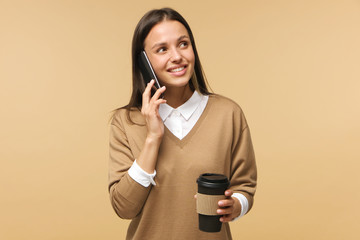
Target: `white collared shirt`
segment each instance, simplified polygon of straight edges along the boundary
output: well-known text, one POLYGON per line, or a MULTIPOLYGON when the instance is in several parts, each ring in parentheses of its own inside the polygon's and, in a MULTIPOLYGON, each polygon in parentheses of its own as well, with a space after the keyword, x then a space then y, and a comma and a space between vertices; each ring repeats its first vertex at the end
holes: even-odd
MULTIPOLYGON (((193 95, 182 105, 175 109, 165 103, 160 105, 159 110, 159 114, 165 125, 175 136, 181 140, 188 134, 195 125, 203 112, 207 104, 209 96, 205 95, 201 95, 196 91, 194 91, 193 95)), ((156 185, 154 179, 156 172, 149 174, 142 169, 136 162, 135 160, 132 166, 128 171, 129 176, 143 186, 147 187, 151 184, 156 185)), ((236 197, 239 201, 241 205, 241 213, 239 217, 233 220, 235 220, 246 214, 248 210, 248 201, 246 197, 242 194, 238 193, 234 193, 231 197, 236 197)))
POLYGON ((208 96, 201 95, 196 91, 194 91, 193 95, 182 105, 175 109, 165 103, 160 105, 159 110, 159 114, 163 121, 165 126, 178 138, 181 140, 189 133, 196 123, 200 117, 204 110, 207 104, 208 100, 208 96))

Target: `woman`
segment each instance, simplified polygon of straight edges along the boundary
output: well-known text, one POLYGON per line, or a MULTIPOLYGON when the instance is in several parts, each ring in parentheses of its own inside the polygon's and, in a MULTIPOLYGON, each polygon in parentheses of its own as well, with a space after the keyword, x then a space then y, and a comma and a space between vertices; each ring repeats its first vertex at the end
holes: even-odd
POLYGON ((133 92, 128 105, 116 111, 111 124, 109 185, 110 197, 113 208, 121 218, 132 219, 127 234, 127 239, 232 239, 228 222, 245 214, 251 209, 256 186, 256 167, 249 129, 242 111, 238 105, 229 99, 209 92, 190 27, 182 16, 172 9, 165 8, 151 11, 144 15, 136 27, 133 38, 132 51, 133 77, 133 92), (230 179, 230 187, 225 193, 227 199, 219 201, 218 215, 224 215, 219 219, 225 223, 220 233, 208 233, 198 230, 196 206, 194 195, 197 189, 196 180, 204 172, 221 173, 230 179), (139 69, 137 58, 142 50, 146 52, 162 87, 152 95, 151 91, 155 81, 145 84, 139 69))

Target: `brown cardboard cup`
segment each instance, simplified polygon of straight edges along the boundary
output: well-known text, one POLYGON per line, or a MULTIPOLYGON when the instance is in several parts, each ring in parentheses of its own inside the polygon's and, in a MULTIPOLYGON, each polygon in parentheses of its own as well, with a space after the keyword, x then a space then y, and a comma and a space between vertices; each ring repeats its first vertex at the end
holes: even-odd
POLYGON ((199 218, 199 229, 206 232, 217 232, 221 231, 222 224, 220 220, 221 215, 217 215, 216 211, 219 207, 218 206, 218 201, 226 198, 224 194, 227 189, 229 185, 229 180, 225 175, 212 173, 203 173, 197 180, 198 187, 197 200, 197 211, 199 218))

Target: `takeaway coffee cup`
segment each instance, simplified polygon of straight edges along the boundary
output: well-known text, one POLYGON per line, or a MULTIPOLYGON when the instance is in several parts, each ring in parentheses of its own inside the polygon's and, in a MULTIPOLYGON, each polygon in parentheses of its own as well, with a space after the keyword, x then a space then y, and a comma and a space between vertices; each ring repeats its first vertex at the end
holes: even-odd
POLYGON ((203 173, 197 180, 198 187, 197 200, 197 211, 199 218, 199 230, 207 232, 220 232, 222 224, 220 220, 221 215, 218 215, 216 211, 218 208, 218 201, 226 198, 224 194, 229 185, 229 179, 224 175, 220 174, 208 173, 203 173))

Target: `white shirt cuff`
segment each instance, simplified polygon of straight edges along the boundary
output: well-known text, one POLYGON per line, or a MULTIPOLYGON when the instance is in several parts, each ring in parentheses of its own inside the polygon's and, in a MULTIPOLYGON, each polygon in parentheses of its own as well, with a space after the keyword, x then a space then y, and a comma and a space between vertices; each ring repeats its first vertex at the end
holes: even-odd
POLYGON ((128 171, 129 176, 134 180, 141 185, 145 187, 148 187, 150 184, 155 185, 156 185, 154 178, 156 175, 156 170, 154 170, 154 173, 150 174, 149 174, 142 169, 136 162, 136 159, 133 164, 128 171))
POLYGON ((241 211, 240 215, 232 220, 233 221, 235 221, 246 214, 248 211, 249 206, 247 198, 242 194, 240 193, 233 193, 232 197, 234 197, 238 199, 241 205, 241 211))

